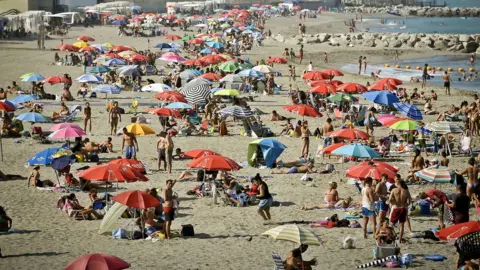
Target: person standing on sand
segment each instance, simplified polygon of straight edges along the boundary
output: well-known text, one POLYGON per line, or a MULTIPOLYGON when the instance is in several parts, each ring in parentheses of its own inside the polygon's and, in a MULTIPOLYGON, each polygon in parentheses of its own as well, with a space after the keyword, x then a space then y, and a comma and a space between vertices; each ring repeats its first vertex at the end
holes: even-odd
POLYGON ((324 54, 324 63, 327 63, 328 65, 328 56, 326 52, 324 54))
POLYGON ((269 189, 267 185, 262 179, 258 173, 257 173, 253 180, 256 185, 257 185, 259 194, 257 195, 257 199, 260 199, 257 212, 264 220, 265 221, 271 220, 270 207, 272 206, 273 202, 273 198, 271 194, 269 193, 269 189))
POLYGON ((358 62, 358 75, 362 74, 361 73, 362 68, 363 58, 364 57, 360 56, 358 62))
POLYGON ((368 72, 366 71, 367 67, 367 61, 366 56, 363 57, 363 61, 364 73, 368 72))
POLYGON ((300 58, 300 64, 302 64, 303 56, 304 52, 303 49, 303 45, 301 45, 300 48, 298 57, 300 58))
POLYGON ((373 232, 376 232, 376 226, 375 207, 375 195, 372 189, 372 184, 373 180, 371 177, 367 177, 364 182, 364 186, 361 191, 361 202, 362 208, 363 224, 363 228, 364 238, 367 239, 367 227, 369 220, 373 225, 373 232))
POLYGON ((163 160, 164 163, 164 171, 168 171, 167 170, 166 151, 168 142, 167 141, 165 137, 166 137, 167 133, 165 131, 161 131, 163 132, 160 132, 160 137, 157 143, 158 160, 157 164, 159 172, 161 169, 161 164, 163 160))
MULTIPOLYGON (((302 36, 302 26, 301 22, 298 26, 298 31, 300 36, 302 36)), ((300 14, 300 16, 303 16, 301 14, 300 14)), ((300 17, 300 18, 301 21, 301 17, 300 17)))
POLYGON ((133 133, 128 132, 127 128, 123 128, 122 152, 125 149, 126 152, 126 158, 129 159, 136 159, 136 154, 139 150, 137 139, 133 133), (125 144, 126 146, 126 150, 125 148, 125 144))
POLYGON ((425 88, 427 85, 427 80, 429 75, 428 74, 428 64, 425 64, 424 67, 422 75, 422 88, 425 88))
POLYGON ((395 52, 395 55, 394 60, 399 60, 399 53, 397 49, 395 52))
POLYGON ((332 138, 328 136, 328 133, 334 131, 334 128, 332 124, 332 120, 331 118, 327 118, 325 123, 323 124, 322 129, 323 143, 324 147, 327 146, 331 145, 332 141, 332 138))
POLYGON ((83 118, 84 122, 84 130, 86 133, 87 129, 87 122, 89 125, 89 132, 91 133, 92 126, 91 113, 91 108, 89 102, 86 102, 85 105, 83 112, 84 112, 83 118))
POLYGON ((389 209, 389 207, 387 203, 388 197, 388 189, 386 184, 388 181, 388 177, 386 174, 382 174, 380 182, 378 182, 375 188, 375 194, 378 200, 376 204, 377 205, 378 219, 377 223, 382 224, 385 217, 389 209))
POLYGON ((172 189, 176 182, 176 180, 167 180, 166 182, 166 186, 163 191, 163 197, 165 201, 163 205, 164 214, 165 216, 164 230, 163 232, 165 236, 165 239, 171 239, 170 230, 172 222, 174 219, 174 214, 175 208, 174 210, 173 195, 173 191, 172 189))
POLYGON ((450 95, 450 91, 451 83, 452 81, 450 76, 447 71, 445 71, 443 76, 442 76, 443 78, 445 90, 446 95, 450 95))
POLYGON ((173 153, 174 149, 174 143, 171 136, 167 133, 165 138, 167 142, 166 158, 167 166, 168 173, 171 174, 172 172, 173 153))
POLYGON ((117 127, 120 120, 121 122, 121 115, 120 110, 118 107, 118 103, 116 102, 114 102, 112 107, 110 109, 109 116, 109 120, 111 131, 110 135, 114 135, 117 129, 117 127))
POLYGON ((406 241, 403 239, 404 231, 404 226, 407 219, 408 211, 408 207, 411 203, 412 199, 405 181, 397 179, 395 185, 397 186, 391 192, 390 196, 389 201, 392 207, 390 218, 390 223, 394 224, 398 222, 400 223, 400 233, 399 238, 402 244, 406 241))
POLYGON ((307 121, 303 121, 301 128, 302 150, 301 155, 301 156, 306 159, 308 158, 309 152, 309 137, 311 133, 309 129, 308 128, 308 123, 307 121))

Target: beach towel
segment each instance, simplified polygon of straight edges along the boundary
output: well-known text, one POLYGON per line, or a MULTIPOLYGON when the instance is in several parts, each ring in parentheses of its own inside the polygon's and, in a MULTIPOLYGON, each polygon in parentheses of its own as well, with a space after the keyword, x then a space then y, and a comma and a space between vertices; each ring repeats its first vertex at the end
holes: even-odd
POLYGON ((364 264, 357 266, 357 269, 373 267, 377 267, 382 265, 389 261, 398 260, 398 256, 394 255, 381 259, 372 261, 372 262, 364 264))

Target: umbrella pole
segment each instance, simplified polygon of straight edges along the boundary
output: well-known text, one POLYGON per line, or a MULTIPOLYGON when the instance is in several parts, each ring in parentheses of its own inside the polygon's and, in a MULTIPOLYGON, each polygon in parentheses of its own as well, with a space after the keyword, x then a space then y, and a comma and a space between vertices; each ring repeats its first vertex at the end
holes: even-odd
POLYGON ((60 187, 60 182, 59 177, 57 171, 58 170, 54 170, 55 174, 59 187, 60 187))
POLYGON ((2 163, 4 161, 3 154, 3 145, 2 141, 3 131, 0 131, 0 151, 1 159, 2 163))

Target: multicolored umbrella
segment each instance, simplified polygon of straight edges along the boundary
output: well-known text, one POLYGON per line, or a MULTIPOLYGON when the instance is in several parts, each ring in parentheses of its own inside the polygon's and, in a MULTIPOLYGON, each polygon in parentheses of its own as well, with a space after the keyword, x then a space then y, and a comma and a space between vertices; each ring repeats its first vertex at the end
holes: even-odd
POLYGON ((15 111, 15 108, 8 104, 8 103, 1 101, 0 104, 0 111, 11 112, 15 111))
POLYGON ((327 146, 321 150, 322 155, 323 154, 330 155, 334 150, 343 146, 347 145, 347 143, 337 143, 327 146))
POLYGON ((427 124, 425 127, 426 129, 436 133, 439 134, 461 133, 462 133, 464 129, 457 124, 453 122, 443 121, 435 121, 437 122, 432 122, 427 124))
POLYGON ((42 76, 42 75, 34 73, 34 74, 29 75, 22 78, 22 82, 40 82, 46 79, 42 76))
POLYGON ((30 166, 34 166, 41 165, 46 166, 51 164, 54 158, 55 153, 61 148, 59 147, 51 147, 53 148, 48 148, 37 153, 31 157, 27 160, 27 164, 30 166))
POLYGON ((248 118, 253 116, 253 114, 251 111, 251 110, 238 106, 232 106, 219 110, 218 113, 219 113, 226 116, 226 115, 230 115, 235 117, 238 118, 248 118))
POLYGON ((426 168, 422 170, 415 173, 416 176, 432 183, 451 183, 452 178, 454 174, 454 171, 450 169, 446 168, 426 168))
POLYGON ((271 236, 275 240, 283 240, 293 242, 297 244, 304 245, 320 245, 322 242, 319 237, 309 230, 299 226, 295 224, 286 224, 288 225, 283 225, 269 230, 261 234, 267 236, 271 236))

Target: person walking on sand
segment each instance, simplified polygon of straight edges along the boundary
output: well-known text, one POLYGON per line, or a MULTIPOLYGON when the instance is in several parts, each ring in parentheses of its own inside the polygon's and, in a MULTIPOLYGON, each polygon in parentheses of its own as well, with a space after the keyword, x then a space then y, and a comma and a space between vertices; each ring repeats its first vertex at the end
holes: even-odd
POLYGON ((399 238, 402 243, 406 241, 403 239, 405 222, 407 221, 408 207, 411 204, 412 200, 411 196, 405 181, 398 179, 397 178, 395 183, 396 187, 391 192, 389 199, 392 208, 390 218, 390 222, 393 224, 400 223, 400 233, 399 238))
POLYGON ((257 199, 259 199, 259 203, 257 212, 264 220, 265 221, 271 220, 270 207, 272 206, 273 202, 273 198, 269 191, 268 185, 264 182, 258 173, 257 173, 253 180, 256 185, 257 185, 259 194, 257 195, 257 199))
POLYGON ((429 76, 428 73, 428 64, 425 64, 424 67, 422 75, 422 88, 425 88, 427 85, 427 80, 429 76))
POLYGON ((361 200, 363 220, 363 230, 364 238, 367 239, 367 226, 370 220, 373 225, 373 232, 376 232, 376 220, 374 208, 375 206, 375 195, 372 189, 372 184, 373 180, 371 177, 367 177, 364 182, 364 186, 361 191, 361 200))
POLYGON ((165 219, 164 228, 163 226, 164 231, 163 232, 165 236, 165 239, 171 239, 170 230, 172 222, 174 219, 175 212, 174 206, 173 197, 173 191, 172 189, 176 182, 176 180, 167 180, 166 182, 166 186, 163 191, 163 197, 165 201, 163 204, 163 207, 165 219))
POLYGON ((310 130, 308 128, 308 123, 307 121, 303 121, 301 128, 302 149, 301 156, 306 159, 308 158, 309 152, 309 137, 311 134, 310 130))
POLYGON ((84 131, 87 132, 87 124, 89 124, 89 133, 91 133, 92 126, 91 113, 91 108, 89 102, 86 102, 85 105, 83 112, 84 112, 83 116, 84 124, 84 131))
POLYGON ((397 49, 395 52, 395 55, 394 60, 399 60, 399 53, 397 49))
POLYGON ((119 121, 121 121, 121 115, 120 110, 118 107, 118 103, 116 102, 114 102, 112 107, 110 108, 109 117, 109 121, 111 130, 110 135, 114 135, 116 132, 119 121))
POLYGON ((447 71, 445 71, 443 76, 442 76, 443 78, 445 90, 446 95, 450 95, 450 91, 451 83, 452 81, 450 76, 447 71))
POLYGON ((125 148, 126 159, 136 159, 136 154, 139 150, 138 143, 136 137, 133 133, 128 132, 127 128, 123 128, 122 152, 123 152, 125 148))
POLYGON ((363 58, 364 57, 360 56, 358 62, 358 75, 362 74, 361 73, 362 68, 363 58))
POLYGON ((167 171, 167 166, 166 155, 167 145, 168 143, 165 137, 166 137, 167 132, 164 131, 160 132, 160 137, 158 141, 157 142, 157 146, 158 158, 157 167, 160 172, 161 168, 162 160, 164 163, 164 171, 167 171))
POLYGON ((368 72, 366 71, 367 67, 367 59, 365 55, 363 58, 363 61, 364 73, 368 72))
POLYGON ((303 56, 304 52, 303 48, 303 44, 302 46, 301 44, 298 57, 300 58, 300 64, 302 64, 303 56))

